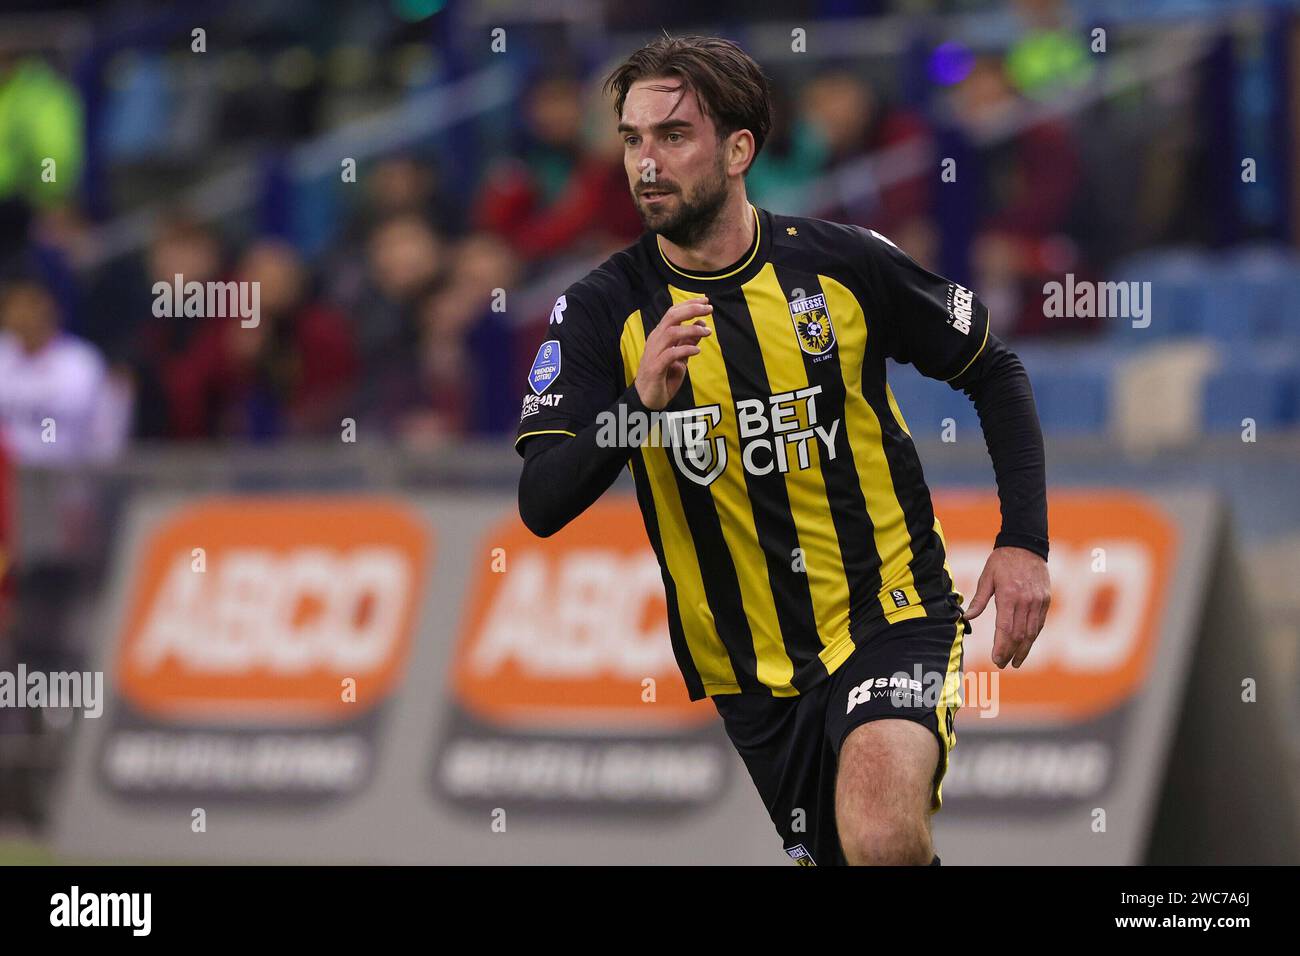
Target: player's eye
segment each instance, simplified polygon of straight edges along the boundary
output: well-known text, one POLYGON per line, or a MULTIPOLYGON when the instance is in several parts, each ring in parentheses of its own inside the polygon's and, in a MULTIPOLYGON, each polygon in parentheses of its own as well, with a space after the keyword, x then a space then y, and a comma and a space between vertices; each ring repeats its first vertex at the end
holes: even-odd
POLYGON ((679 142, 683 140, 683 135, 680 133, 675 132, 667 134, 667 138, 671 143, 675 143, 679 142))
POLYGON ((633 136, 627 136, 623 139, 626 146, 631 147, 636 145, 639 137, 633 136))

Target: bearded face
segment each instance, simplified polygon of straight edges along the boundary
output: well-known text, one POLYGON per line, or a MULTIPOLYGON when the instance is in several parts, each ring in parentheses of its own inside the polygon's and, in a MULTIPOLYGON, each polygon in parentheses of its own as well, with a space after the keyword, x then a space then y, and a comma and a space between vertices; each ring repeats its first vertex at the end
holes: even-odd
POLYGON ((710 230, 726 202, 727 194, 727 181, 723 152, 719 144, 714 164, 703 176, 686 188, 679 183, 660 180, 650 183, 637 182, 633 189, 633 198, 642 221, 646 228, 659 234, 676 245, 687 247, 697 244, 710 230))

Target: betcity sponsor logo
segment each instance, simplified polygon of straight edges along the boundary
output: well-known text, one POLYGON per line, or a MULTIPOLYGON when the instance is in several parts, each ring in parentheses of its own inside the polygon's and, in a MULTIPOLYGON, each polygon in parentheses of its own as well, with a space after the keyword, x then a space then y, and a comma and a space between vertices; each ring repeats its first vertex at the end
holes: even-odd
MULTIPOLYGON (((760 476, 776 472, 784 474, 812 467, 814 447, 832 461, 837 455, 836 440, 842 419, 825 422, 818 415, 817 397, 823 392, 819 385, 757 398, 740 400, 733 406, 738 435, 732 442, 740 449, 741 466, 749 474, 760 476)), ((596 417, 600 428, 596 441, 603 447, 664 447, 672 449, 672 458, 681 474, 695 483, 708 487, 722 475, 729 462, 729 443, 722 429, 723 417, 722 405, 716 403, 684 410, 645 413, 631 412, 621 405, 617 413, 605 411, 596 417)))

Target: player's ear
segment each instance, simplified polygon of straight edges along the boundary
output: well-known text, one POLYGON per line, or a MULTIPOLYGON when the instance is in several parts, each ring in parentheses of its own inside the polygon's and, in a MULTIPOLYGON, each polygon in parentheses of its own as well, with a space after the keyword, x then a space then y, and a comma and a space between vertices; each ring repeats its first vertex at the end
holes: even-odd
POLYGON ((755 154, 755 146, 753 134, 747 128, 733 132, 727 138, 726 152, 728 173, 734 175, 743 175, 751 165, 755 154))

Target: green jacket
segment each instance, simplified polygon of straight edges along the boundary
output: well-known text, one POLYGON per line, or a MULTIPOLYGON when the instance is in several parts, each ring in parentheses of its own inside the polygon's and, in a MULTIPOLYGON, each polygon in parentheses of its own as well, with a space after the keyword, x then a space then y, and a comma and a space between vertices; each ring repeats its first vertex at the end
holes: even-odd
POLYGON ((83 113, 78 93, 70 83, 39 59, 26 59, 0 77, 0 199, 22 197, 40 208, 63 202, 78 184, 84 157, 83 113), (45 160, 53 160, 52 168, 45 160))

